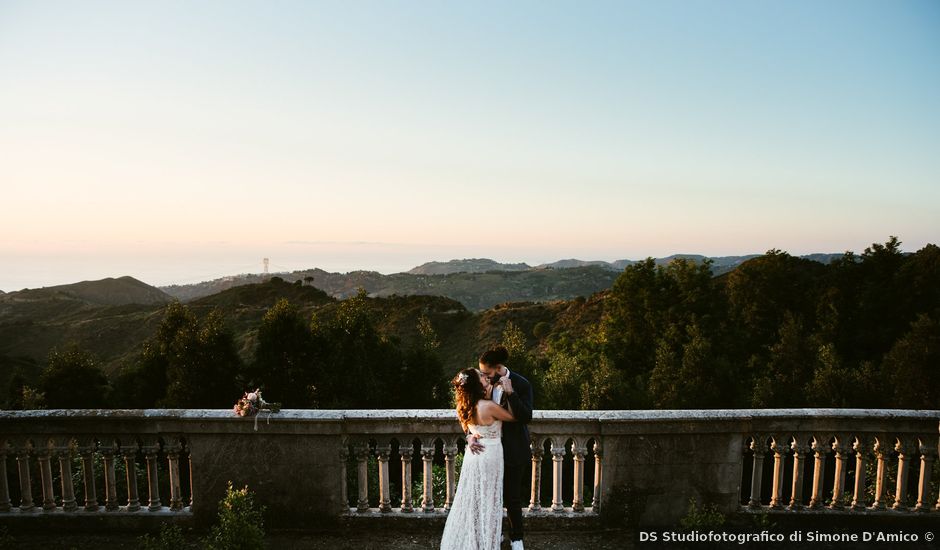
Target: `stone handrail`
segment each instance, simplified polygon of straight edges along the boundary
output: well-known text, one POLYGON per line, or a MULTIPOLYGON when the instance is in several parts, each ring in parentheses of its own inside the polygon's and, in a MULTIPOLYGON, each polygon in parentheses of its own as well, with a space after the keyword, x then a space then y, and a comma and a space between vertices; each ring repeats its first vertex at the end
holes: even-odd
MULTIPOLYGON (((229 410, 147 410, 80 410, 0 411, 0 522, 55 516, 102 518, 152 515, 187 517, 202 525, 211 521, 228 482, 250 486, 267 507, 274 524, 297 525, 344 516, 403 514, 421 517, 446 515, 454 490, 455 466, 464 438, 452 410, 286 410, 256 419, 235 417, 229 410), (433 502, 433 464, 442 464, 447 472, 444 502, 433 502), (412 473, 420 471, 421 502, 411 502, 412 473), (394 482, 389 474, 397 467, 401 500, 392 507, 394 482), (81 487, 73 487, 72 467, 82 470, 81 487), (369 478, 377 478, 377 498, 370 499, 369 478), (147 471, 146 487, 138 487, 137 470, 147 471), (347 485, 347 469, 356 474, 347 485)), ((821 409, 771 410, 621 411, 536 411, 530 428, 533 438, 529 514, 562 514, 573 517, 596 515, 613 489, 627 486, 644 503, 642 523, 671 524, 687 512, 690 497, 729 513, 745 510, 812 512, 822 509, 843 514, 940 513, 940 505, 931 492, 933 463, 937 455, 940 411, 821 409), (551 501, 541 495, 543 468, 550 477, 551 501), (886 486, 891 474, 897 479, 893 487, 886 486), (866 476, 870 463, 875 474, 866 476)))

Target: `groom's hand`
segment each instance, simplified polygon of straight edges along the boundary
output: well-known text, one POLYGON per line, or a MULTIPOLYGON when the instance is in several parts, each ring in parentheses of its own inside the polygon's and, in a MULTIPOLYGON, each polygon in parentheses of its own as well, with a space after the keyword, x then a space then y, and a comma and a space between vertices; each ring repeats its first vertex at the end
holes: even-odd
POLYGON ((486 448, 481 444, 479 443, 479 439, 476 435, 470 434, 467 439, 469 450, 474 454, 478 454, 482 452, 486 448))

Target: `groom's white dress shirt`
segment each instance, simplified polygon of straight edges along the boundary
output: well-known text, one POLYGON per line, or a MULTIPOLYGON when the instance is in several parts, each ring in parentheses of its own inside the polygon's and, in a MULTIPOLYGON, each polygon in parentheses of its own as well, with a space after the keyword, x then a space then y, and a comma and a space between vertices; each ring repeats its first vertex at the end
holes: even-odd
MULTIPOLYGON (((498 404, 502 404, 503 391, 503 387, 501 385, 497 385, 493 387, 492 400, 498 404)), ((505 376, 500 378, 509 378, 510 372, 507 367, 507 372, 505 376)))

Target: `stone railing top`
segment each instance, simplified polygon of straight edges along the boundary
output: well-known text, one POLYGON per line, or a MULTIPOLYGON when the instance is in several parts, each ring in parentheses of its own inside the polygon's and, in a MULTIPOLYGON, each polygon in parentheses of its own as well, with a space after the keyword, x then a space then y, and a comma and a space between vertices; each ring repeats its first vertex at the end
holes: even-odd
MULTIPOLYGON (((533 421, 574 422, 596 421, 603 422, 707 421, 724 420, 789 419, 853 419, 884 420, 889 419, 940 420, 940 410, 862 409, 717 409, 713 410, 627 410, 605 411, 537 410, 533 412, 533 421)), ((49 409, 51 410, 0 411, 0 421, 74 418, 79 419, 174 420, 226 420, 236 418, 230 409, 49 409)), ((284 409, 277 413, 262 413, 261 419, 301 421, 335 421, 360 420, 447 421, 456 420, 455 412, 450 409, 359 409, 337 410, 284 409)))

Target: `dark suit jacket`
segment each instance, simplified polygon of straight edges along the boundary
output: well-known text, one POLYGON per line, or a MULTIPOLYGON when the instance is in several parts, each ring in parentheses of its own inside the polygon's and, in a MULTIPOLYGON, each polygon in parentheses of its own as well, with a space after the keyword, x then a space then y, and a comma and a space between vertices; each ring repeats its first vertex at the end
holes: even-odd
POLYGON ((528 380, 514 371, 510 370, 510 380, 514 391, 507 395, 506 399, 515 418, 515 422, 504 422, 502 428, 502 438, 505 464, 523 464, 531 460, 530 436, 527 425, 532 420, 533 402, 533 394, 532 387, 528 380))

